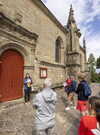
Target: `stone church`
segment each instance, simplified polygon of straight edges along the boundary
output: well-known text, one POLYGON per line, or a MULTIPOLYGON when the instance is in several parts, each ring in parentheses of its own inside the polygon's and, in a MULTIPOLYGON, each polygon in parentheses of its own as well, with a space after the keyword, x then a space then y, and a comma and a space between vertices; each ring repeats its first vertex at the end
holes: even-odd
POLYGON ((0 100, 1 102, 5 101, 12 100, 23 97, 23 79, 27 71, 32 76, 33 82, 34 87, 41 87, 45 78, 47 77, 52 78, 54 87, 58 86, 70 75, 77 75, 77 72, 85 72, 86 62, 86 50, 85 39, 83 42, 83 47, 80 46, 79 39, 81 35, 80 31, 77 27, 73 12, 72 5, 70 8, 68 22, 66 22, 66 26, 62 26, 61 24, 42 2, 41 0, 0 0, 0 100))

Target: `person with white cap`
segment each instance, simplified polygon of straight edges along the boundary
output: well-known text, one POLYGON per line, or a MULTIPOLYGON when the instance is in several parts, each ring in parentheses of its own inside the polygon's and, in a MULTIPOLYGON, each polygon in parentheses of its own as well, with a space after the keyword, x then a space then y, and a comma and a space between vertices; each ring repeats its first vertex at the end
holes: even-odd
POLYGON ((44 87, 42 91, 36 95, 35 99, 33 101, 33 105, 36 109, 36 117, 35 117, 36 131, 37 135, 55 135, 54 131, 55 127, 55 111, 57 99, 56 91, 55 93, 51 88, 52 84, 52 82, 50 78, 46 78, 48 79, 45 79, 44 83, 44 87))

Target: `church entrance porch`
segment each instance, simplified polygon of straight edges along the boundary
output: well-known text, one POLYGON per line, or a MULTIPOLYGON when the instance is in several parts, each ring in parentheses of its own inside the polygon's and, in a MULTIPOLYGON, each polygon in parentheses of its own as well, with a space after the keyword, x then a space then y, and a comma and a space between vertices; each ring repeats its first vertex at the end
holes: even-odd
POLYGON ((2 53, 2 54, 0 58, 0 102, 13 100, 19 98, 23 96, 23 83, 24 67, 24 60, 22 55, 18 52, 12 49, 9 49, 2 53))

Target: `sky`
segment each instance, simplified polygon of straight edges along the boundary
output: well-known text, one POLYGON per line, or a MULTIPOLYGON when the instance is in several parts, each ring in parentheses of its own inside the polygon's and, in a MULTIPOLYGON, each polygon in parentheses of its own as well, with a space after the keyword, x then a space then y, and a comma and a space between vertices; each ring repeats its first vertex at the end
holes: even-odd
POLYGON ((60 22, 62 25, 66 25, 68 18, 70 6, 72 4, 74 11, 74 15, 77 25, 80 30, 82 34, 81 38, 80 39, 80 43, 82 46, 83 37, 85 37, 86 41, 87 51, 87 55, 88 57, 90 53, 93 53, 95 57, 96 58, 100 56, 100 0, 42 0, 43 2, 47 7, 55 16, 60 22))

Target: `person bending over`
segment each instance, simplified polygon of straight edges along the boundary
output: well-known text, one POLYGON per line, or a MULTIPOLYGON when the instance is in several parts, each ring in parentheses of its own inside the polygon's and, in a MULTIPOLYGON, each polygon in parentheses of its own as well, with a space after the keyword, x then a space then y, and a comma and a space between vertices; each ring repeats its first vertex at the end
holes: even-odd
POLYGON ((52 83, 51 79, 47 78, 44 82, 44 87, 42 91, 36 95, 35 99, 33 101, 33 105, 36 109, 36 115, 35 119, 36 129, 37 135, 55 135, 54 132, 55 134, 54 128, 55 130, 55 111, 57 99, 56 91, 55 93, 51 88, 52 83))

